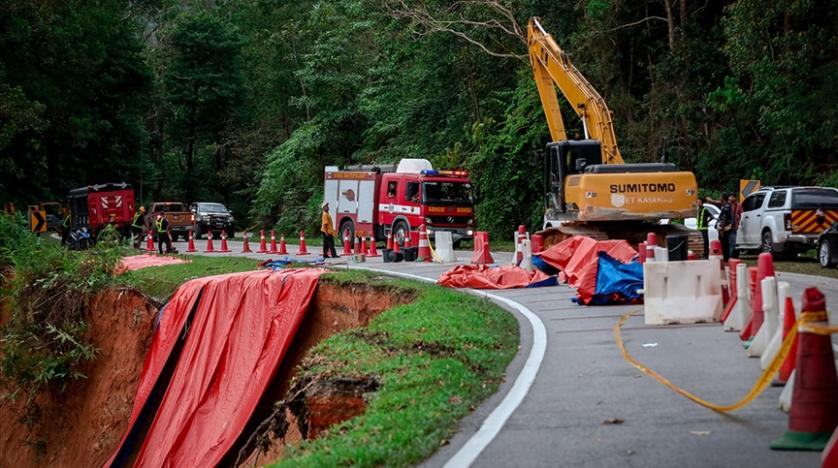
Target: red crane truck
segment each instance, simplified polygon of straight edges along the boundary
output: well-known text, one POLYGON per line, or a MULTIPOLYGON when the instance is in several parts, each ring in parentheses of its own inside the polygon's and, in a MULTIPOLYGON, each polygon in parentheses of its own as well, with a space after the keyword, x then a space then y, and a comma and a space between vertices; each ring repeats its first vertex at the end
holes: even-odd
POLYGON ((330 213, 338 229, 337 243, 341 242, 347 230, 353 240, 357 232, 374 235, 377 240, 385 239, 388 233, 392 233, 394 240, 403 245, 407 232, 417 230, 421 224, 425 224, 431 238, 437 231, 450 231, 456 247, 463 240, 472 239, 475 225, 472 185, 465 171, 452 171, 434 170, 430 162, 424 159, 403 159, 396 165, 349 166, 342 170, 334 166, 325 167, 324 201, 329 202, 330 213))

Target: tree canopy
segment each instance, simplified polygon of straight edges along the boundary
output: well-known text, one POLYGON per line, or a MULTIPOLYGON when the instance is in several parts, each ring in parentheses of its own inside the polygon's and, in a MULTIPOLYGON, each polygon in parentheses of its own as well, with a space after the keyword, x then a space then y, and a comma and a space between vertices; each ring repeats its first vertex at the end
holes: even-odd
MULTIPOLYGON (((294 3, 265 0, 181 0, 83 1, 7 0, 0 5, 0 202, 62 199, 70 187, 119 180, 133 183, 140 199, 218 200, 226 203, 251 224, 277 224, 285 233, 300 228, 315 231, 324 165, 396 161, 403 157, 426 157, 439 166, 469 168, 481 195, 477 213, 480 228, 505 235, 517 224, 541 225, 540 153, 549 137, 527 58, 526 22, 536 15, 612 109, 621 152, 631 162, 667 160, 696 173, 702 191, 734 190, 739 178, 761 178, 766 184, 838 184, 836 145, 838 121, 838 4, 833 0, 727 0, 718 2, 593 0, 577 1, 517 0, 302 0, 294 3)), ((571 108, 562 107, 569 129, 582 130, 571 108)))

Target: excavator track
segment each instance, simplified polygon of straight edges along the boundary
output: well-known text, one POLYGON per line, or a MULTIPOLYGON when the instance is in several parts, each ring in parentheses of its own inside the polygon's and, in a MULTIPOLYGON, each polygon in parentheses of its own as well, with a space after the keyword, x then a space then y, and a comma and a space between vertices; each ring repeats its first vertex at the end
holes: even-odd
POLYGON ((635 249, 640 242, 646 241, 647 233, 654 232, 657 236, 659 246, 666 246, 666 237, 672 235, 688 235, 688 247, 698 258, 702 258, 704 253, 703 240, 701 235, 698 231, 687 228, 679 224, 659 224, 643 221, 620 221, 596 222, 564 221, 559 226, 546 229, 538 232, 543 238, 544 250, 568 238, 579 235, 591 237, 596 240, 621 239, 628 241, 635 249))

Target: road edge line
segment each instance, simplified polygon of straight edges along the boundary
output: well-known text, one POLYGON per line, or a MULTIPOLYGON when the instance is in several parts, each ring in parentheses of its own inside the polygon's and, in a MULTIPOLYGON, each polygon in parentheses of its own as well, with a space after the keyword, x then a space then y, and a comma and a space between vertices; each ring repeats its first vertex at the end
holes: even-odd
MULTIPOLYGON (((513 300, 487 292, 470 289, 463 289, 463 291, 479 297, 487 297, 494 301, 503 303, 517 311, 529 321, 533 333, 532 344, 529 354, 515 381, 503 399, 484 420, 480 427, 466 442, 445 464, 444 468, 454 468, 470 466, 501 430, 505 423, 527 395, 539 371, 545 355, 547 342, 546 327, 539 317, 525 306, 513 300)), ((353 268, 434 283, 432 279, 413 274, 365 267, 353 266, 353 268)))

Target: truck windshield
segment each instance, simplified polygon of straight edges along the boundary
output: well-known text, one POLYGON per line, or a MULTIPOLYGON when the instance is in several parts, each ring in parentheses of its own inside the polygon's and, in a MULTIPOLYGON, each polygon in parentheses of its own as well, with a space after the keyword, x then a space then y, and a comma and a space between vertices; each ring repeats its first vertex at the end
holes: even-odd
POLYGON ((838 209, 838 191, 831 189, 808 188, 806 189, 800 189, 792 190, 792 209, 838 209))
POLYGON ((455 182, 435 182, 431 181, 422 183, 424 202, 428 204, 473 204, 471 183, 455 182))
POLYGON ((227 213, 228 211, 225 206, 219 203, 204 203, 199 206, 199 210, 205 212, 223 213, 227 213))

